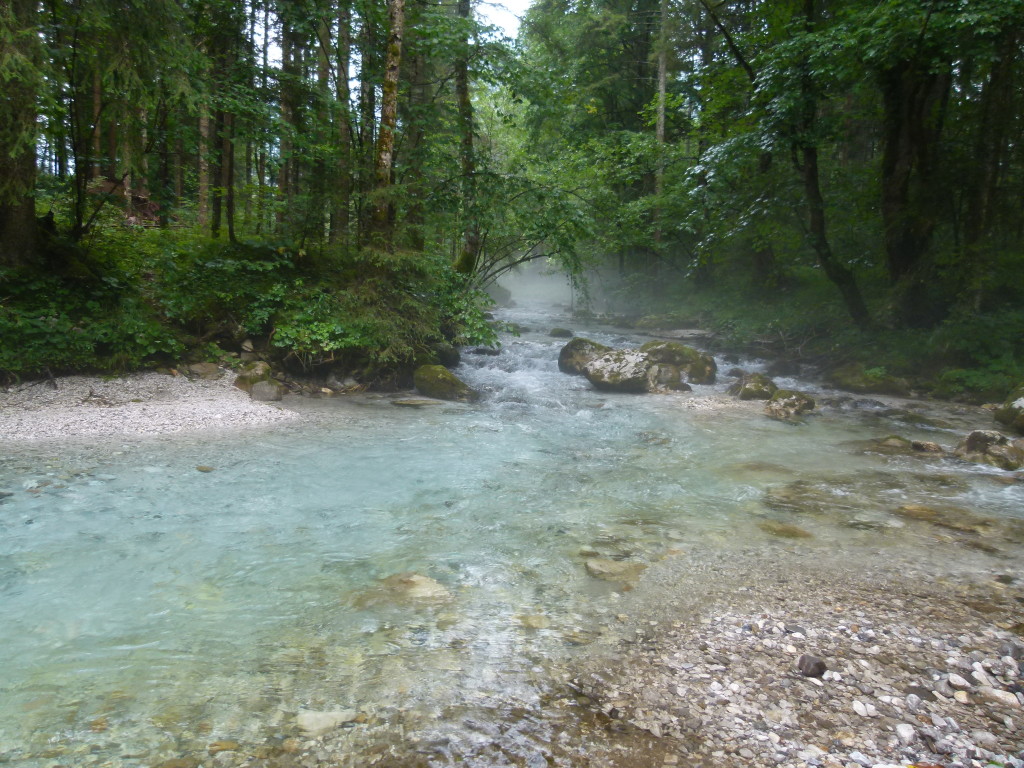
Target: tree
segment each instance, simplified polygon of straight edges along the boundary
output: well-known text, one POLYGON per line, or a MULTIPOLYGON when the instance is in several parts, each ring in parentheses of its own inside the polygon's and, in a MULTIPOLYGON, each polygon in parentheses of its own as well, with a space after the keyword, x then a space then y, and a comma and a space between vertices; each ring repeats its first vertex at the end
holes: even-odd
POLYGON ((35 0, 9 0, 0 4, 0 113, 6 116, 0 123, 0 265, 16 266, 30 263, 38 257, 38 240, 35 207, 37 94, 41 84, 37 5, 35 0))

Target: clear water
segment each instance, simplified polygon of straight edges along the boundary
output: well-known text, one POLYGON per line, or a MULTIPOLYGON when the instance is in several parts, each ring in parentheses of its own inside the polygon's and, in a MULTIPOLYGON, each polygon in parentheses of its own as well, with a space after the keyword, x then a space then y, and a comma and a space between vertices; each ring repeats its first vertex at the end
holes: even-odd
MULTIPOLYGON (((276 744, 294 734, 297 711, 349 709, 364 713, 396 755, 412 731, 436 736, 430 764, 533 765, 565 724, 546 718, 546 702, 558 694, 560 665, 608 633, 631 596, 624 585, 591 578, 584 567, 587 556, 650 564, 676 549, 771 548, 779 543, 756 525, 768 519, 797 523, 815 535, 803 545, 882 558, 931 558, 949 564, 934 548, 936 532, 891 515, 900 504, 952 505, 1010 523, 1024 516, 1023 487, 998 482, 999 472, 939 459, 885 457, 855 442, 894 433, 951 444, 966 428, 990 424, 980 411, 937 407, 944 426, 928 426, 878 407, 830 408, 801 427, 770 421, 755 404, 738 405, 721 394, 725 384, 698 388, 692 395, 616 396, 593 392, 585 380, 557 371, 558 340, 546 335, 551 325, 570 325, 568 318, 529 306, 505 314, 533 330, 506 341, 499 357, 466 354, 459 374, 486 394, 480 404, 398 408, 389 396, 366 395, 298 403, 304 422, 246 433, 10 448, 0 464, 0 487, 14 494, 0 502, 0 763, 29 766, 76 765, 144 766, 188 754, 203 757, 210 741, 229 738, 250 746, 276 744), (386 577, 410 572, 429 577, 448 590, 443 599, 413 600, 387 588, 386 577), (814 508, 800 515, 766 502, 766 495, 797 483, 814 508), (486 752, 504 742, 501 762, 486 752)), ((979 568, 1002 566, 1020 555, 1020 540, 1001 529, 987 552, 964 548, 961 562, 979 568)), ((608 329, 575 329, 592 338, 624 347, 640 340, 608 329)))

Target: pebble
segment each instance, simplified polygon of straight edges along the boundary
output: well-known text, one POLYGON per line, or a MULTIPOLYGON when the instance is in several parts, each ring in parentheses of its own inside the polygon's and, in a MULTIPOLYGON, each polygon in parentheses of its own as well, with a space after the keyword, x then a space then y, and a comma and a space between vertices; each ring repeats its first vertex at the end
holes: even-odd
POLYGON ((895 728, 898 737, 903 745, 911 745, 917 738, 917 733, 914 727, 907 723, 900 723, 895 728))

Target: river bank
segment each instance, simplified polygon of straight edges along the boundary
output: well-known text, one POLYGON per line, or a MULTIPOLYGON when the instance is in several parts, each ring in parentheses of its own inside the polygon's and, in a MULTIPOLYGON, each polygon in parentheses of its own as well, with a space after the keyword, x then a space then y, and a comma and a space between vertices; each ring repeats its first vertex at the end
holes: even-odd
POLYGON ((0 391, 0 440, 28 441, 123 436, 162 435, 215 430, 234 430, 278 424, 298 418, 295 413, 272 405, 251 400, 246 393, 232 386, 233 376, 226 374, 214 379, 148 372, 116 377, 70 376, 24 382, 0 391))

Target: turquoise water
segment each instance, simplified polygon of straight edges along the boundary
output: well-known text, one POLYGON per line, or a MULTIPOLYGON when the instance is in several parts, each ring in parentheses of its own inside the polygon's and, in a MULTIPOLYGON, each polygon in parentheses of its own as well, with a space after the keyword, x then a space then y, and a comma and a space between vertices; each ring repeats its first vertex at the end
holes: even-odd
MULTIPOLYGON (((300 710, 361 712, 396 748, 408 728, 442 733, 446 745, 432 761, 469 760, 482 749, 479 734, 534 712, 532 733, 548 734, 543 712, 566 661, 613 631, 614 616, 629 603, 629 585, 592 578, 583 565, 588 557, 648 565, 676 551, 776 545, 757 524, 767 519, 798 523, 815 535, 805 546, 857 548, 889 558, 932 545, 935 534, 890 514, 899 504, 952 504, 1001 519, 1021 517, 1022 486, 996 483, 998 472, 938 459, 888 457, 858 449, 856 442, 894 432, 949 444, 985 414, 971 410, 943 412, 953 429, 908 426, 874 406, 829 409, 800 428, 768 420, 754 404, 737 405, 722 395, 725 384, 697 388, 693 395, 611 396, 593 392, 585 380, 557 372, 558 341, 546 329, 570 320, 530 307, 505 313, 534 330, 506 339, 499 357, 467 354, 458 373, 485 393, 480 404, 397 408, 391 396, 363 395, 297 403, 304 421, 246 433, 10 448, 0 465, 0 487, 13 493, 0 504, 0 762, 21 766, 81 765, 144 766, 184 755, 201 755, 214 739, 231 739, 247 745, 279 745, 298 734, 294 719, 300 710), (794 519, 765 502, 765 493, 801 480, 816 488, 817 512, 794 519), (410 598, 385 580, 403 572, 428 577, 439 591, 433 599, 410 598)), ((621 346, 641 341, 608 329, 588 329, 586 336, 621 346)), ((508 764, 530 765, 544 747, 509 751, 508 764)), ((1002 555, 1019 553, 1019 542, 998 539, 1002 555)))

